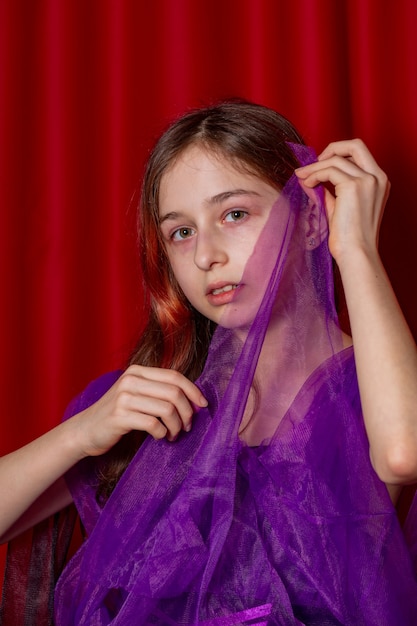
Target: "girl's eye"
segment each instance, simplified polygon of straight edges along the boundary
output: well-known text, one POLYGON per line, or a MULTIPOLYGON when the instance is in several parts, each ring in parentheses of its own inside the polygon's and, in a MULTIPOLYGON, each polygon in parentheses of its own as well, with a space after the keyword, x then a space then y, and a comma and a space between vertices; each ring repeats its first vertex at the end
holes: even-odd
POLYGON ((171 238, 172 240, 176 241, 180 241, 190 237, 190 236, 194 234, 194 233, 193 229, 184 227, 178 229, 172 233, 171 238))
POLYGON ((248 214, 246 211, 242 210, 233 210, 226 215, 225 220, 227 222, 234 222, 238 221, 242 219, 248 214))

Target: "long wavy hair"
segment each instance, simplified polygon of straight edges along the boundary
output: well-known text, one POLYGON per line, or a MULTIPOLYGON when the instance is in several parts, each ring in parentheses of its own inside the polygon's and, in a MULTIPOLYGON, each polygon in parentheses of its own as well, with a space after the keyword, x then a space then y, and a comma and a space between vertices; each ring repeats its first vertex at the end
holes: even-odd
MULTIPOLYGON (((183 294, 172 272, 166 253, 159 225, 159 194, 162 177, 176 161, 183 152, 191 146, 198 145, 216 155, 227 159, 237 168, 258 176, 278 189, 282 188, 299 164, 287 143, 304 143, 302 137, 287 119, 269 108, 242 100, 229 100, 208 107, 190 111, 174 122, 159 139, 150 156, 145 171, 139 205, 138 218, 139 247, 146 299, 149 307, 148 321, 130 358, 128 363, 176 369, 194 381, 201 373, 215 325, 193 308, 183 294)), ((110 463, 103 467, 98 495, 105 498, 111 491, 143 439, 143 435, 139 433, 130 433, 112 450, 110 463)))

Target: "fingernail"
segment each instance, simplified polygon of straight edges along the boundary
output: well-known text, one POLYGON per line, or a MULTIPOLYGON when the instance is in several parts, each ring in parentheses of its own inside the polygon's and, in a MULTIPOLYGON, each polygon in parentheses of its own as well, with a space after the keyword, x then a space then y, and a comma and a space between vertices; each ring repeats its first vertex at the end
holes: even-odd
POLYGON ((201 397, 198 404, 197 404, 193 402, 191 403, 193 410, 194 413, 198 413, 201 409, 207 407, 208 405, 208 401, 203 397, 201 397))

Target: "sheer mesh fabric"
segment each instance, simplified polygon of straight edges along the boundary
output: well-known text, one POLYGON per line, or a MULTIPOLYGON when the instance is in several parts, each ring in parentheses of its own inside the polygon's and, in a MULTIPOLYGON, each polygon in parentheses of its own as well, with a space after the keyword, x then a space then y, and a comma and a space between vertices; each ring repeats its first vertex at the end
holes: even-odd
MULTIPOLYGON (((210 404, 194 416, 193 430, 173 443, 146 439, 97 520, 86 543, 61 577, 56 594, 56 624, 189 624, 214 625, 239 624, 335 624, 375 625, 412 624, 417 606, 417 586, 410 553, 386 489, 372 469, 362 417, 352 348, 346 347, 334 307, 331 259, 327 244, 327 228, 321 191, 305 195, 294 175, 280 195, 243 275, 240 289, 215 333, 203 374, 197 382, 210 404)), ((82 513, 87 497, 79 486, 80 468, 76 480, 69 478, 82 513)), ((294 146, 301 163, 314 158, 308 148, 294 146)))

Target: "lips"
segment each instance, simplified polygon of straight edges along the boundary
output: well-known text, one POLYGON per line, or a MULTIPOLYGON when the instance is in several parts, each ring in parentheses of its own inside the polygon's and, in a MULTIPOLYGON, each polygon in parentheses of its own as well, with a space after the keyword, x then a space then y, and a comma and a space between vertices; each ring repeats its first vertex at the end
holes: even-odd
POLYGON ((242 285, 231 283, 219 283, 214 285, 210 285, 206 293, 207 298, 210 303, 215 306, 218 306, 232 302, 235 297, 240 289, 242 285))
POLYGON ((213 289, 211 292, 213 295, 217 295, 231 291, 237 288, 237 285, 229 284, 231 285, 225 285, 224 287, 220 288, 213 289))

